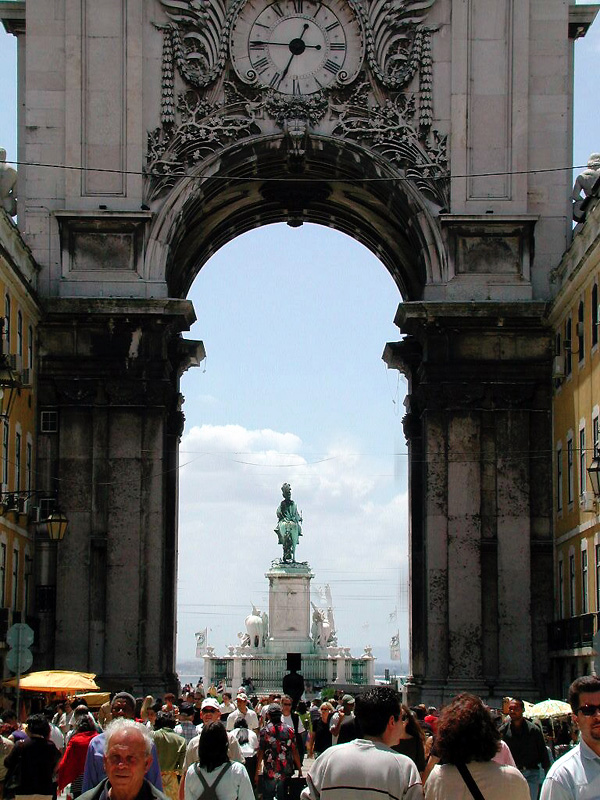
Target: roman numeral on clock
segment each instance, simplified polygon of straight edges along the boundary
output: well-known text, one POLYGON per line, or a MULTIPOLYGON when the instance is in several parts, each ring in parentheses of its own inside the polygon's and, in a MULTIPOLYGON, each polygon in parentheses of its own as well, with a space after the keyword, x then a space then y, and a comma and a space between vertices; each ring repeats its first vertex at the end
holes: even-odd
POLYGON ((325 62, 324 67, 325 69, 335 75, 340 69, 340 65, 334 62, 330 59, 329 59, 325 62))
POLYGON ((325 30, 329 32, 337 27, 339 27, 340 23, 340 22, 336 20, 336 21, 327 26, 326 26, 325 30))
POLYGON ((260 74, 266 70, 269 66, 269 62, 267 58, 263 57, 256 61, 253 65, 254 67, 260 74))
POLYGON ((293 6, 294 12, 298 14, 302 14, 303 10, 304 0, 293 0, 293 6))
POLYGON ((269 85, 273 88, 277 88, 281 80, 282 75, 278 72, 276 72, 273 76, 271 80, 269 85))
POLYGON ((330 45, 330 50, 335 51, 345 51, 346 49, 346 43, 344 42, 332 42, 330 45))
POLYGON ((278 3, 272 3, 271 7, 275 14, 279 17, 283 17, 284 13, 278 3))

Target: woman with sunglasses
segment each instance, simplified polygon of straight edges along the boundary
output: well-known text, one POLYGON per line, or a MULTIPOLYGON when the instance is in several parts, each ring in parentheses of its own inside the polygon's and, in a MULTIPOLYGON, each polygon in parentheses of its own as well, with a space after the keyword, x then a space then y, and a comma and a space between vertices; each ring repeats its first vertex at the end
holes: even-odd
POLYGON ((309 757, 317 757, 328 748, 332 746, 332 736, 329 724, 331 716, 335 710, 330 702, 323 702, 319 708, 320 718, 313 723, 313 729, 308 744, 308 749, 309 757))
POLYGON ((418 771, 422 774, 425 769, 426 761, 425 753, 426 745, 426 737, 414 714, 406 705, 402 704, 400 721, 401 725, 401 731, 399 743, 391 748, 398 752, 408 756, 416 764, 418 771))

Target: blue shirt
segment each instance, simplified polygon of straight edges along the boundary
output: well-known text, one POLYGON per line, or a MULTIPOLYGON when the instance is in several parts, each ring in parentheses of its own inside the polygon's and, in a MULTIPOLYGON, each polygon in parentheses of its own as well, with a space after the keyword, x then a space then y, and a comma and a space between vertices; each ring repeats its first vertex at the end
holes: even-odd
POLYGON ((580 744, 567 752, 553 764, 547 774, 541 790, 540 800, 597 800, 600 796, 600 757, 582 740, 580 744))
MULTIPOLYGON (((104 765, 105 737, 104 733, 92 738, 88 747, 83 778, 82 793, 98 785, 106 776, 104 765)), ((145 775, 146 779, 161 792, 163 788, 161 774, 156 749, 153 743, 152 750, 153 761, 145 775)))

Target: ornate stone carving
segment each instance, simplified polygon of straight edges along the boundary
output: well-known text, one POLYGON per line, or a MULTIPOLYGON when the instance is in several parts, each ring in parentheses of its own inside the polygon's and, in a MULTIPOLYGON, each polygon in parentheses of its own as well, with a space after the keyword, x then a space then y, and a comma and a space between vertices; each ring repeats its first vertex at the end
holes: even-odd
POLYGON ((17 176, 17 172, 13 167, 6 164, 6 150, 0 147, 0 206, 11 216, 16 215, 17 211, 16 192, 17 176))
POLYGON ((405 177, 439 206, 445 208, 449 206, 447 171, 447 138, 434 131, 424 133, 424 125, 419 126, 414 94, 399 94, 385 101, 384 105, 374 105, 370 99, 369 84, 365 81, 355 89, 348 101, 341 97, 333 99, 339 119, 333 130, 333 135, 357 141, 383 154, 388 160, 401 169, 405 177))
POLYGON ((589 198, 598 193, 600 186, 600 153, 592 153, 588 161, 587 167, 577 178, 574 185, 571 197, 573 202, 573 218, 575 222, 581 223, 585 220, 587 207, 589 204, 589 198))
POLYGON ((356 0, 349 0, 362 22, 366 37, 366 59, 377 80, 385 87, 398 90, 405 87, 411 80, 424 60, 429 59, 430 66, 430 34, 433 28, 425 28, 422 24, 437 0, 373 0, 366 6, 356 0))
POLYGON ((256 124, 254 105, 246 100, 242 102, 230 102, 231 96, 226 96, 226 103, 212 103, 200 96, 198 92, 190 90, 179 95, 177 106, 178 127, 167 125, 156 129, 148 135, 148 171, 151 181, 150 198, 155 197, 193 169, 197 164, 216 151, 231 143, 260 131, 256 124))
POLYGON ((277 127, 285 132, 289 158, 297 164, 303 160, 312 134, 350 139, 379 152, 438 207, 448 207, 446 137, 433 130, 431 35, 434 28, 423 25, 436 0, 372 0, 368 5, 357 0, 346 0, 363 30, 366 44, 364 70, 346 86, 341 78, 330 86, 303 96, 287 95, 262 85, 242 83, 230 69, 230 79, 212 87, 227 70, 231 29, 245 0, 236 0, 228 10, 223 0, 160 0, 170 23, 160 26, 164 36, 162 75, 161 126, 148 135, 149 199, 154 199, 214 153, 243 138, 273 134, 277 127), (373 86, 378 82, 388 93, 382 103, 373 86), (186 89, 176 94, 176 70, 186 89), (210 86, 210 97, 204 91, 210 86))

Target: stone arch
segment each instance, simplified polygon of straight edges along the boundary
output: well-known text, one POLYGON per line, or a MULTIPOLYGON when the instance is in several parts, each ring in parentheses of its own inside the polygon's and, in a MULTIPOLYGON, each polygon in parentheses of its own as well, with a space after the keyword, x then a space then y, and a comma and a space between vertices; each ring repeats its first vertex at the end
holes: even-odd
POLYGON ((191 176, 179 180, 167 196, 151 228, 147 250, 148 279, 166 282, 169 297, 185 297, 198 272, 214 252, 235 236, 266 224, 284 221, 293 226, 311 222, 334 228, 351 236, 377 255, 388 270, 406 301, 422 299, 426 285, 440 282, 446 271, 446 254, 436 216, 440 209, 420 192, 414 180, 407 179, 384 158, 354 143, 326 137, 312 137, 310 149, 299 161, 289 157, 284 136, 239 143, 203 162, 191 176))

